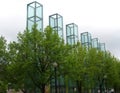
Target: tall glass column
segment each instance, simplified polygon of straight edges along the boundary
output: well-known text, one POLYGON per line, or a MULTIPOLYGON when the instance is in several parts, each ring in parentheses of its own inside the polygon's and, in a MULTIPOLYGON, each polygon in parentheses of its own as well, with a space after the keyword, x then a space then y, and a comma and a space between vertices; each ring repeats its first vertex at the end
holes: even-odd
POLYGON ((98 38, 93 38, 92 41, 92 48, 100 49, 100 45, 99 40, 98 38))
POLYGON ((66 27, 66 43, 72 45, 76 44, 78 41, 78 26, 74 23, 70 23, 72 24, 67 24, 66 27))
POLYGON ((85 32, 81 33, 81 44, 87 48, 89 48, 87 49, 91 48, 92 44, 91 34, 88 32, 85 32))
POLYGON ((49 27, 50 25, 53 29, 53 30, 57 31, 58 34, 60 38, 63 38, 63 18, 60 14, 56 13, 57 14, 50 15, 49 18, 49 27))
POLYGON ((106 51, 105 47, 105 43, 100 43, 100 50, 102 51, 106 51))
POLYGON ((32 3, 27 4, 27 27, 31 32, 32 28, 33 25, 37 25, 37 29, 41 31, 43 31, 43 5, 35 1, 34 2, 30 2, 32 3))

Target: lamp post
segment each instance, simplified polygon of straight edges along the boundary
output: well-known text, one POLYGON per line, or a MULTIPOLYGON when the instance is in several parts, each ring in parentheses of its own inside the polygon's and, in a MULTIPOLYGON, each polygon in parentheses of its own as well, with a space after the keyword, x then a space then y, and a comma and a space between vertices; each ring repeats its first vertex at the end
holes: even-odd
POLYGON ((56 69, 58 65, 55 61, 53 64, 54 68, 55 78, 55 93, 57 93, 57 72, 56 74, 57 69, 56 69))

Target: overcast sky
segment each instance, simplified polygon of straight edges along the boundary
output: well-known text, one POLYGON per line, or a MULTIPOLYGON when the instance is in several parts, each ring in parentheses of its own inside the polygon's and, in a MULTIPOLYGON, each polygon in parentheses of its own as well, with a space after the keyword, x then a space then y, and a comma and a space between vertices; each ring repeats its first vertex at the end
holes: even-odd
MULTIPOLYGON (((48 26, 48 16, 55 13, 58 13, 63 16, 64 21, 64 28, 66 24, 74 22, 74 23, 78 25, 79 29, 79 33, 85 32, 87 31, 91 33, 92 37, 93 38, 98 37, 101 43, 105 43, 106 45, 106 49, 110 51, 111 51, 111 53, 120 59, 120 0, 35 0, 37 1, 43 5, 44 24, 44 28, 47 24, 48 26)), ((33 1, 34 0, 1 0, 0 5, 0 35, 4 36, 7 40, 8 42, 11 41, 16 40, 17 34, 19 32, 23 32, 26 26, 26 16, 27 4, 33 1)))

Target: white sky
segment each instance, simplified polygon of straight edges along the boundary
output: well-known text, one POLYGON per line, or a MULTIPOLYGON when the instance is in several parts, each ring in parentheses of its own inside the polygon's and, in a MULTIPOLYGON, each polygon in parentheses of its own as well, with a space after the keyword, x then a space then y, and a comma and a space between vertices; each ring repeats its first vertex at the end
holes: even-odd
MULTIPOLYGON (((85 32, 87 31, 91 33, 93 38, 96 37, 98 37, 102 44, 103 41, 106 45, 106 49, 110 51, 117 57, 120 58, 120 0, 35 0, 37 1, 43 5, 44 19, 44 28, 47 24, 48 26, 48 19, 49 15, 56 13, 58 13, 63 16, 64 28, 66 24, 71 23, 73 22, 77 24, 79 28, 79 33, 85 32)), ((0 0, 0 35, 4 36, 8 41, 8 42, 11 41, 16 40, 17 34, 19 32, 23 32, 26 26, 26 16, 27 4, 33 1, 34 0, 0 0)))

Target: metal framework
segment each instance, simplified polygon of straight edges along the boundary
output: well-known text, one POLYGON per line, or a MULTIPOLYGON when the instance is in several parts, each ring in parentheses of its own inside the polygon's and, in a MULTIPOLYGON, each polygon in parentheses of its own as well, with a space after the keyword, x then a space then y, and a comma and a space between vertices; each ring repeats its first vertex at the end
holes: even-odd
POLYGON ((78 26, 74 23, 70 23, 72 24, 67 24, 66 27, 66 43, 72 45, 76 44, 78 41, 78 26))
POLYGON ((28 4, 27 5, 27 28, 31 31, 32 30, 32 26, 36 24, 37 25, 37 29, 41 31, 43 31, 43 5, 35 1, 33 2, 32 2, 28 4))
POLYGON ((92 43, 91 34, 88 32, 84 32, 82 33, 81 34, 81 44, 89 49, 90 47, 91 49, 92 43))
POLYGON ((57 31, 58 34, 60 38, 63 38, 63 18, 60 14, 56 13, 57 14, 50 15, 49 18, 49 27, 50 25, 53 29, 53 30, 57 31))

